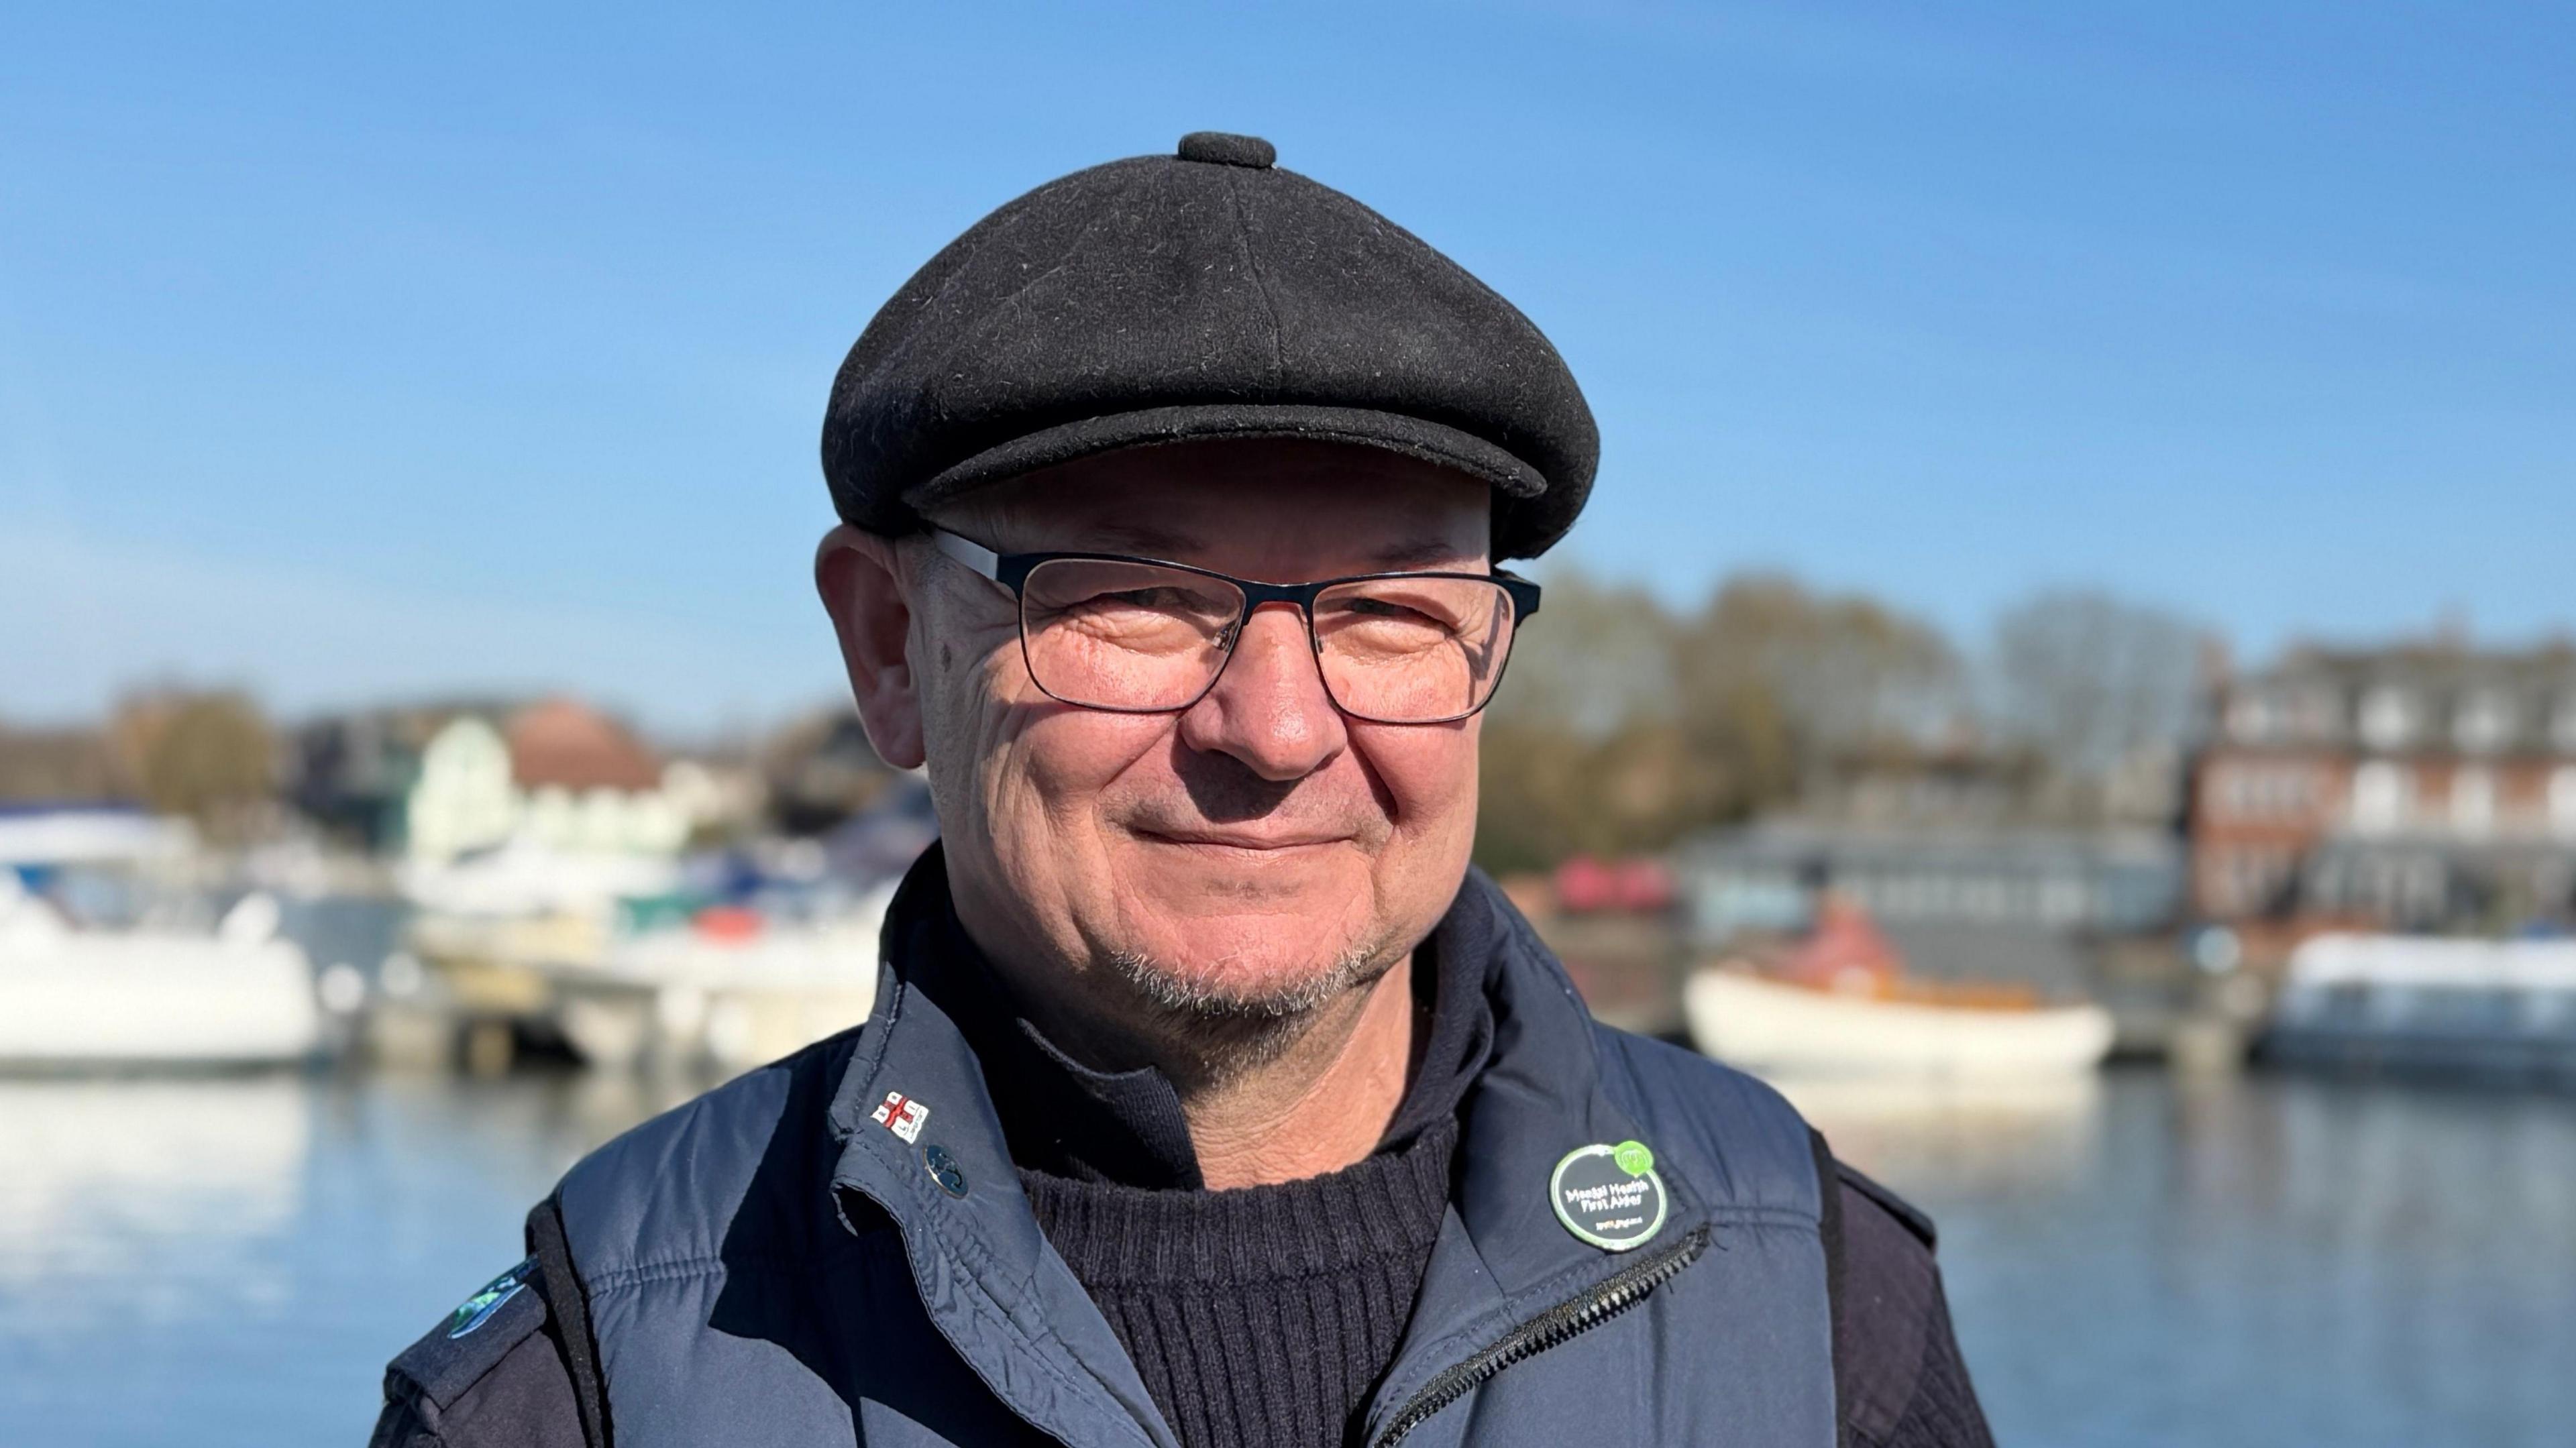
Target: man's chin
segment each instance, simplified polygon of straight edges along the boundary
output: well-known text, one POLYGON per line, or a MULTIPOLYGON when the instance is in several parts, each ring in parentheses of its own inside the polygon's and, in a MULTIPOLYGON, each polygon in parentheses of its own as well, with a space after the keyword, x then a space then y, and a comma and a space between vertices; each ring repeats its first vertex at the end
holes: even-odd
POLYGON ((1247 982, 1282 980, 1323 968, 1349 953, 1352 942, 1336 920, 1293 914, 1264 912, 1255 914, 1197 917, 1174 929, 1151 929, 1141 933, 1140 948, 1197 979, 1247 982))
POLYGON ((1293 1017, 1315 1008, 1381 972, 1372 941, 1356 938, 1343 917, 1343 907, 1314 913, 1272 912, 1197 915, 1133 931, 1117 953, 1117 965, 1133 987, 1163 1009, 1201 1015, 1265 1018, 1293 1017))

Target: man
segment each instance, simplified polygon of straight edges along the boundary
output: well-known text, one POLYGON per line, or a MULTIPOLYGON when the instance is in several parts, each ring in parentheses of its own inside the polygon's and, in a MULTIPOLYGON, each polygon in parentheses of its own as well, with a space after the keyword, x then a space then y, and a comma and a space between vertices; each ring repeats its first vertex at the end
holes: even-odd
POLYGON ((944 840, 913 867, 888 915, 880 996, 868 1022, 645 1124, 575 1167, 529 1220, 530 1255, 392 1365, 378 1444, 1066 1444, 1985 1443, 1987 1434, 1948 1327, 1927 1222, 1832 1159, 1775 1094, 1713 1063, 1591 1023, 1560 968, 1489 881, 1471 871, 1479 723, 1540 593, 1493 564, 1543 551, 1574 522, 1597 459, 1592 417, 1558 356, 1524 317, 1430 248, 1349 199, 1275 166, 1267 142, 1202 132, 1170 156, 1125 160, 1054 181, 983 220, 919 272, 860 337, 832 392, 823 455, 840 516, 815 566, 863 723, 889 763, 927 767, 944 840))

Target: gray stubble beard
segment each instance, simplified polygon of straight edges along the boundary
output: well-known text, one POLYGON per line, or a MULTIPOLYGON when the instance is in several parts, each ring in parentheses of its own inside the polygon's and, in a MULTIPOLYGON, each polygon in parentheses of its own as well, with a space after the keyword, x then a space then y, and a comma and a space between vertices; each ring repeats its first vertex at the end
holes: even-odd
POLYGON ((1261 993, 1228 991, 1193 982, 1149 955, 1131 950, 1110 951, 1106 962, 1150 1015, 1150 1032, 1193 1058, 1198 1084, 1216 1084, 1270 1063, 1288 1051, 1313 1026, 1324 1007, 1383 978, 1401 956, 1381 941, 1347 950, 1330 969, 1287 988, 1261 993))

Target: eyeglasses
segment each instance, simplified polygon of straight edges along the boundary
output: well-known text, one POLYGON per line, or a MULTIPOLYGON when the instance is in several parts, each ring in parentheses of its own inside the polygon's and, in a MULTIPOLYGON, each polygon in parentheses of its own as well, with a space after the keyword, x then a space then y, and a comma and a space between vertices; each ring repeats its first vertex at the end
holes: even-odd
POLYGON ((1059 702, 1110 712, 1153 713, 1186 710, 1209 692, 1230 660, 1253 609, 1272 603, 1292 603, 1302 614, 1327 693, 1339 710, 1355 718, 1389 724, 1434 724, 1467 718, 1486 706, 1501 678, 1518 622, 1537 613, 1540 586, 1507 573, 1390 572, 1287 585, 1241 579, 1188 565, 1117 555, 1054 552, 1002 554, 944 530, 931 530, 937 550, 1016 596, 1024 661, 1038 688, 1059 702))

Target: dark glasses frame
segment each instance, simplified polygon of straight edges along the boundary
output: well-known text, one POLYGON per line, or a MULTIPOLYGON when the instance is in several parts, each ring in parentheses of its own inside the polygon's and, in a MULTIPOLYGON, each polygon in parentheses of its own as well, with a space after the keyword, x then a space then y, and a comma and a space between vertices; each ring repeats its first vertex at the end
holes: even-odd
POLYGON ((1401 725, 1453 723, 1481 712, 1498 692, 1520 624, 1540 611, 1541 585, 1498 568, 1488 573, 1400 570, 1335 577, 1298 584, 1280 584, 1242 578, 1189 564, 1133 555, 1076 551, 1051 551, 1004 554, 935 526, 928 531, 937 551, 1009 592, 1016 603, 1024 667, 1042 692, 1068 706, 1116 713, 1155 714, 1184 712, 1206 697, 1229 667, 1245 625, 1256 608, 1272 603, 1290 603, 1298 609, 1315 656, 1321 658, 1324 643, 1316 631, 1313 605, 1324 592, 1342 585, 1396 579, 1451 579, 1495 585, 1511 603, 1513 632, 1491 686, 1474 708, 1430 719, 1385 719, 1348 708, 1333 690, 1329 677, 1322 678, 1327 696, 1344 713, 1370 722, 1401 725), (1065 698, 1046 686, 1029 655, 1025 586, 1030 574, 1042 564, 1058 561, 1106 562, 1166 568, 1223 582, 1236 589, 1244 601, 1221 638, 1222 660, 1196 695, 1179 704, 1149 707, 1102 705, 1065 698))

